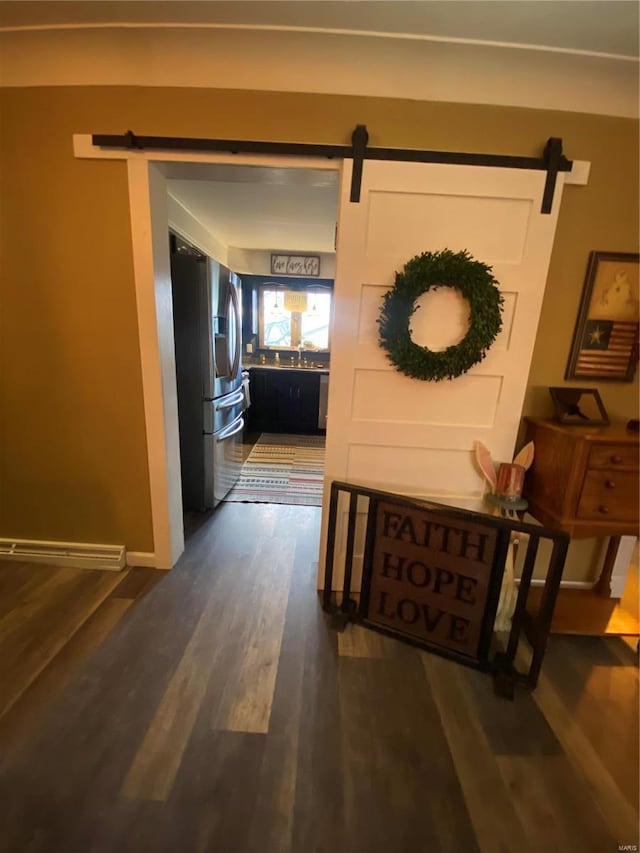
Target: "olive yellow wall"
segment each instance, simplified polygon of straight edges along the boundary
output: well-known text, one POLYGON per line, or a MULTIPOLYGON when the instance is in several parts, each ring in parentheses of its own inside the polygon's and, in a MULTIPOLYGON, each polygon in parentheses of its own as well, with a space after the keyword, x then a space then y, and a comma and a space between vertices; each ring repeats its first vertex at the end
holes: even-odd
MULTIPOLYGON (((637 252, 638 218, 638 125, 634 120, 537 110, 360 97, 215 90, 118 87, 4 89, 0 94, 2 110, 0 239, 2 251, 1 358, 0 536, 119 543, 134 551, 153 551, 151 517, 125 165, 121 162, 77 160, 73 158, 72 133, 121 133, 130 128, 139 134, 347 143, 355 123, 367 124, 372 145, 539 155, 548 136, 562 136, 567 156, 592 162, 588 187, 566 187, 526 400, 526 413, 549 414, 546 386, 562 383, 590 249, 637 252)), ((632 384, 614 383, 599 386, 609 413, 624 419, 634 415, 638 380, 632 384)))

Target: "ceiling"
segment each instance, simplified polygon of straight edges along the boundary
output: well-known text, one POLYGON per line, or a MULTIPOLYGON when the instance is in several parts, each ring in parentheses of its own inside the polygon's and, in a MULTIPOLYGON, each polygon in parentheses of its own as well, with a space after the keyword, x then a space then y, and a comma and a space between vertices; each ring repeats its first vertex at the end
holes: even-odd
POLYGON ((338 193, 338 172, 330 169, 290 169, 227 165, 172 164, 172 177, 168 182, 168 190, 171 196, 187 209, 207 230, 223 243, 236 248, 266 250, 275 249, 334 253, 334 247, 338 193))
POLYGON ((76 1, 0 2, 0 26, 7 28, 38 28, 126 26, 201 26, 280 30, 300 30, 358 35, 373 34, 383 37, 523 46, 531 49, 588 53, 637 59, 639 52, 639 5, 637 0, 408 0, 257 0, 233 0, 229 2, 180 0, 133 2, 76 1))

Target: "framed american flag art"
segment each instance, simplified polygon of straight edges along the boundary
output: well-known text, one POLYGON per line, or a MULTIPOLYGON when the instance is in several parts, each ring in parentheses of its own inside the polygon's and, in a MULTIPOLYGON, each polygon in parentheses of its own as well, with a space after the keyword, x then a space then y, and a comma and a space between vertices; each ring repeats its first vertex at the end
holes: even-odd
POLYGON ((633 380, 638 359, 639 297, 639 254, 599 252, 593 251, 590 255, 581 302, 565 379, 593 379, 629 382, 633 380))

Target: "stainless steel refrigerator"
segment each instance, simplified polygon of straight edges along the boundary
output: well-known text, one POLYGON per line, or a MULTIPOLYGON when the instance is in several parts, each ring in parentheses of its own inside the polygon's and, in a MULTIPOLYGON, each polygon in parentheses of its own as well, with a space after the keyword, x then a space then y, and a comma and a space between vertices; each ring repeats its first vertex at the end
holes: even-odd
POLYGON ((192 249, 172 235, 171 240, 171 268, 183 505, 184 510, 203 510, 216 507, 237 481, 242 464, 242 445, 244 398, 241 371, 241 306, 238 277, 224 266, 192 249))

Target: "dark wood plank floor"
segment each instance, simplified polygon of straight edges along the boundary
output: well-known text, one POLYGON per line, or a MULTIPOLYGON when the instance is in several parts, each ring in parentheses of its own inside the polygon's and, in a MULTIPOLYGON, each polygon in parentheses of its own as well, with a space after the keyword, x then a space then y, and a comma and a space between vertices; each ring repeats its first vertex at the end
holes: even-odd
POLYGON ((552 637, 536 693, 519 692, 512 704, 494 697, 490 681, 483 675, 356 626, 334 634, 322 613, 315 589, 320 510, 312 507, 228 504, 191 524, 187 551, 172 573, 135 569, 118 575, 47 567, 0 565, 0 682, 3 713, 0 719, 0 852, 11 853, 406 853, 465 851, 533 853, 618 850, 618 844, 638 844, 638 671, 636 655, 618 638, 552 637))

